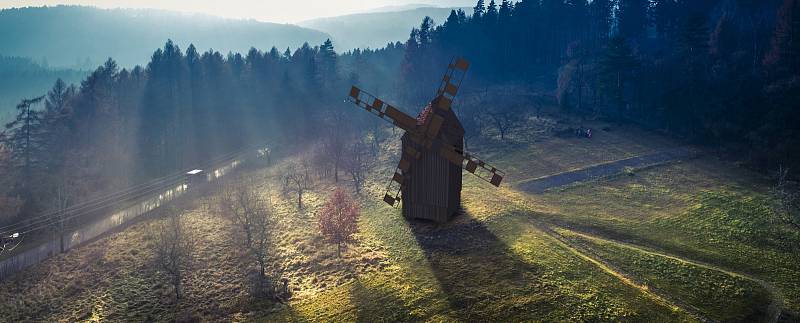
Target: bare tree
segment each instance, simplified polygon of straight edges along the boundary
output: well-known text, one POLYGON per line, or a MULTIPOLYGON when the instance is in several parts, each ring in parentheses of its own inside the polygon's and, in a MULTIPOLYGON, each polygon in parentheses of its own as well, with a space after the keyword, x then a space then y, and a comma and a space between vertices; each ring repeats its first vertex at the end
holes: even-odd
POLYGON ((293 162, 288 165, 285 170, 284 180, 285 190, 288 192, 293 192, 297 194, 298 208, 303 209, 302 199, 304 192, 310 188, 310 178, 308 172, 304 170, 299 164, 293 162))
POLYGON ((322 141, 323 145, 323 150, 328 158, 333 167, 334 182, 338 182, 338 174, 342 164, 347 140, 350 128, 349 129, 349 124, 344 115, 340 113, 332 113, 326 120, 326 130, 322 141))
POLYGON ((455 110, 465 132, 464 137, 464 141, 465 149, 467 149, 470 142, 481 136, 486 126, 489 119, 487 115, 487 107, 491 106, 489 100, 490 92, 488 86, 487 88, 476 90, 466 93, 460 100, 461 108, 455 110))
POLYGON ((176 300, 182 298, 182 282, 186 271, 190 270, 194 256, 195 242, 191 235, 187 231, 187 226, 184 218, 181 213, 174 209, 170 209, 166 211, 167 215, 166 219, 156 224, 154 237, 156 253, 156 262, 160 270, 168 275, 173 286, 176 300))
POLYGON ((65 228, 68 208, 74 203, 74 197, 73 193, 70 189, 70 185, 67 178, 63 177, 59 177, 56 184, 55 191, 55 195, 53 201, 56 207, 56 211, 53 216, 55 221, 54 222, 55 229, 59 239, 59 245, 61 254, 65 251, 65 228))
POLYGON ((797 229, 800 229, 800 192, 798 192, 797 185, 789 180, 789 169, 782 166, 780 166, 776 175, 776 184, 773 186, 772 191, 777 200, 779 205, 779 209, 776 213, 779 220, 792 226, 797 229))
POLYGON ((363 143, 359 141, 355 141, 347 150, 347 154, 344 159, 344 167, 346 172, 351 176, 356 193, 359 195, 365 181, 368 168, 368 147, 363 143))
POLYGON ((259 271, 253 282, 253 294, 266 297, 276 297, 276 280, 273 274, 267 272, 271 249, 271 241, 273 225, 273 211, 269 199, 262 198, 254 186, 239 182, 239 183, 226 186, 220 198, 220 212, 234 225, 232 234, 242 250, 242 254, 245 261, 245 270, 253 262, 258 264, 259 271))
POLYGON ((22 208, 23 200, 16 196, 9 196, 13 186, 13 184, 16 180, 16 173, 11 166, 11 151, 3 143, 4 132, 0 132, 0 224, 7 224, 16 219, 22 208))
POLYGON ((491 123, 498 131, 502 141, 510 132, 524 122, 524 112, 520 105, 516 104, 511 104, 504 107, 496 107, 490 110, 487 115, 491 123))
POLYGON ((329 158, 324 150, 324 148, 321 144, 312 147, 308 156, 308 158, 313 166, 314 171, 314 175, 319 179, 326 178, 332 174, 332 170, 333 168, 329 158))
POLYGON ((485 123, 485 117, 482 110, 478 106, 470 105, 471 106, 466 106, 461 109, 456 110, 461 124, 464 129, 464 143, 465 149, 469 150, 469 143, 482 135, 485 123))
POLYGON ((369 135, 370 142, 373 156, 377 156, 380 152, 381 144, 385 139, 383 123, 385 121, 375 118, 371 118, 369 122, 370 126, 368 135, 369 135))

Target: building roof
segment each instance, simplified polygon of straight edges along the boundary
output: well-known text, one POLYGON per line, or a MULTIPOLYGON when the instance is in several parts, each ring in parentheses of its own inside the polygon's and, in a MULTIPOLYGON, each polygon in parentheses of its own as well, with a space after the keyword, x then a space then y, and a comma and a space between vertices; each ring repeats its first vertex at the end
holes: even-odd
POLYGON ((429 103, 419 114, 417 117, 417 126, 420 126, 425 124, 430 116, 432 112, 432 105, 429 103))

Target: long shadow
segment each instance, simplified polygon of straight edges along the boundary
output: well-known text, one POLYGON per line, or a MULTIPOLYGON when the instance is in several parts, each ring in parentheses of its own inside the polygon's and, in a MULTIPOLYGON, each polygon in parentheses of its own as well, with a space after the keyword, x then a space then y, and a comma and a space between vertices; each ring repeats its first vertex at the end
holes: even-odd
POLYGON ((357 279, 353 283, 351 287, 350 299, 353 303, 356 314, 356 322, 403 322, 420 321, 423 319, 414 315, 411 310, 405 305, 404 301, 394 294, 389 291, 380 288, 370 287, 363 284, 361 280, 357 279))
POLYGON ((542 270, 518 257, 484 224, 462 209, 456 217, 447 224, 439 224, 417 220, 409 220, 410 227, 419 245, 423 250, 431 269, 446 297, 450 307, 458 319, 465 321, 503 321, 511 319, 535 319, 552 310, 553 304, 542 303, 535 306, 497 306, 511 304, 506 299, 515 295, 524 295, 532 293, 540 287, 544 289, 539 278, 542 270))

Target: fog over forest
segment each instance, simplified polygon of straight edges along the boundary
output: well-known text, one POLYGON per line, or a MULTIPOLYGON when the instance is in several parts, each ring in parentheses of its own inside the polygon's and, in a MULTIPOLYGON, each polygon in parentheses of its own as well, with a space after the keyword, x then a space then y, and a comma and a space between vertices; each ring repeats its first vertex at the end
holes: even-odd
MULTIPOLYGON (((455 220, 480 238, 445 241, 465 248, 452 254, 484 249, 469 243, 488 240, 504 252, 489 260, 520 265, 527 251, 584 240, 584 233, 562 233, 584 224, 589 236, 629 226, 636 230, 708 230, 718 245, 689 253, 681 268, 715 257, 702 252, 720 249, 733 236, 797 256, 799 220, 800 194, 792 192, 800 164, 800 0, 553 0, 477 1, 473 8, 433 8, 367 13, 309 21, 296 26, 140 9, 103 9, 67 6, 0 10, 0 32, 0 154, 0 226, 34 227, 38 216, 133 187, 177 176, 245 149, 266 147, 292 163, 248 179, 249 187, 228 188, 215 199, 222 213, 237 214, 237 201, 244 205, 254 186, 289 200, 258 209, 261 213, 295 212, 305 224, 322 217, 310 230, 323 234, 337 225, 326 222, 334 201, 365 237, 388 222, 399 231, 369 241, 361 259, 384 271, 400 268, 376 263, 420 257, 444 289, 438 303, 468 311, 473 297, 504 298, 463 292, 462 283, 439 273, 466 271, 467 265, 452 265, 431 237, 454 227, 399 225, 375 205, 355 203, 380 190, 374 165, 392 164, 384 172, 391 178, 396 156, 409 149, 398 144, 402 131, 347 101, 352 85, 367 91, 411 116, 419 127, 427 122, 423 110, 436 93, 448 64, 463 56, 470 66, 453 105, 466 147, 457 154, 489 154, 509 170, 509 181, 494 192, 465 179, 466 213, 504 209, 505 217, 463 215, 455 220), (689 146, 715 158, 703 166, 714 178, 702 183, 682 168, 649 178, 645 170, 624 168, 610 180, 546 191, 529 201, 515 194, 524 181, 575 169, 578 163, 595 166, 611 160, 593 160, 599 156, 623 160, 655 152, 633 143, 619 149, 592 148, 653 139, 672 153, 689 146), (723 161, 767 180, 746 182, 744 175, 720 175, 723 161), (731 224, 732 228, 685 221, 666 220, 668 212, 731 224), (400 256, 372 245, 392 244, 430 249, 400 256), (519 247, 516 238, 534 231, 548 235, 549 240, 519 247), (566 144, 578 147, 567 162, 549 155, 566 144), (737 190, 770 182, 778 169, 777 184, 748 195, 737 190), (582 222, 555 231, 540 223, 572 222, 580 214, 582 222), (637 209, 625 220, 601 218, 627 210, 629 200, 637 209), (311 177, 331 185, 314 192, 311 177), (614 198, 625 201, 614 205, 586 206, 614 198), (356 212, 377 214, 358 224, 356 212), (272 188, 251 182, 276 178, 272 188), (533 215, 509 224, 523 209, 533 215), (396 27, 414 19, 399 37, 396 27), (759 229, 743 228, 747 221, 758 221, 759 229), (763 214, 788 214, 777 222, 763 214), (521 201, 494 202, 506 195, 521 201), (386 22, 395 27, 365 29, 386 22), (688 182, 673 188, 673 177, 688 182)), ((641 242, 652 232, 621 233, 601 242, 586 238, 581 247, 603 248, 612 241, 641 242)), ((751 278, 775 268, 752 266, 714 286, 731 286, 736 278, 754 286, 767 286, 751 278)), ((627 309, 552 320, 621 320, 640 312, 627 309)), ((269 269, 268 256, 247 231, 249 254, 264 277, 269 269)), ((208 317, 230 319, 253 304, 237 299, 227 308, 209 310, 208 317)), ((775 309, 770 304, 739 316, 709 315, 714 320, 746 321, 775 309)), ((290 295, 288 282, 277 269, 266 285, 290 295)), ((624 287, 642 293, 668 292, 625 278, 624 287)), ((671 244, 632 262, 649 265, 657 252, 677 252, 683 244, 671 244)), ((787 291, 786 308, 798 309, 800 291, 777 284, 787 291)), ((504 275, 515 280, 552 269, 536 262, 528 272, 504 275)), ((335 284, 321 286, 314 277, 311 291, 298 287, 297 294, 309 298, 335 284)), ((348 236, 336 239, 337 257, 353 239, 348 236)), ((296 257, 285 271, 319 260, 296 257)), ((484 319, 497 318, 494 307, 476 301, 488 314, 484 319)), ((675 310, 652 320, 682 320, 675 310)), ((628 277, 609 273, 618 268, 604 265, 601 277, 628 277)), ((750 299, 764 296, 750 291, 735 294, 750 299)), ((799 277, 780 271, 790 286, 799 277)), ((174 286, 175 299, 180 299, 180 276, 174 286)), ((282 304, 289 296, 275 296, 269 302, 282 304)), ((147 245, 169 238, 163 231, 147 245)), ((302 234, 283 237, 292 245, 302 234)), ((715 275, 730 273, 725 262, 715 275)), ((621 256, 621 251, 607 251, 606 258, 621 256)), ((63 222, 46 233, 63 232, 63 222)), ((341 279, 357 289, 351 275, 341 279)), ((178 233, 180 220, 167 223, 178 233)), ((689 310, 687 315, 707 315, 704 311, 689 310)), ((608 304, 635 305, 601 298, 608 304)), ((575 247, 558 255, 580 252, 575 247)))
MULTIPOLYGON (((170 172, 266 135, 311 139, 324 134, 326 121, 335 118, 362 120, 362 116, 342 107, 341 99, 351 84, 362 84, 380 96, 397 99, 413 110, 424 104, 431 89, 436 87, 440 66, 456 55, 468 57, 473 64, 466 93, 501 84, 526 86, 530 95, 553 96, 565 113, 609 118, 620 123, 634 123, 697 143, 715 145, 743 152, 757 168, 797 163, 796 109, 790 108, 795 96, 796 43, 785 34, 795 16, 779 0, 745 3, 730 0, 660 1, 648 8, 645 2, 626 2, 616 11, 610 1, 598 0, 587 4, 525 1, 514 4, 508 1, 486 7, 482 1, 471 13, 454 9, 440 25, 426 17, 404 42, 389 43, 389 47, 338 52, 331 41, 319 41, 323 34, 296 29, 300 34, 278 32, 282 38, 247 36, 258 29, 216 29, 226 21, 205 17, 182 16, 170 26, 190 26, 181 22, 197 19, 210 23, 214 33, 191 27, 199 36, 183 35, 181 39, 224 39, 233 49, 252 39, 278 44, 283 39, 308 40, 303 46, 284 48, 258 46, 246 51, 221 52, 170 42, 149 55, 149 63, 132 68, 122 65, 113 56, 77 85, 57 85, 44 100, 30 106, 42 115, 28 124, 16 123, 5 131, 4 143, 17 149, 10 150, 6 194, 22 198, 32 211, 44 208, 35 201, 46 199, 48 190, 30 188, 36 181, 45 185, 50 174, 61 171, 97 181, 88 188, 117 187, 170 172), (20 146, 19 127, 39 127, 40 140, 20 146), (232 30, 247 31, 238 38, 217 36, 232 30), (92 172, 93 176, 80 175, 73 167, 92 172), (757 20, 755 29, 747 25, 757 20)), ((106 11, 76 7, 58 7, 49 9, 3 10, 2 16, 77 11, 96 18, 66 17, 86 22, 60 30, 69 33, 103 24, 124 29, 102 28, 103 38, 135 25, 136 11, 106 11)), ((138 50, 119 54, 127 65, 146 56, 139 53, 156 34, 143 43, 130 42, 133 36, 118 40, 138 50)), ((64 50, 63 65, 74 59, 64 50)), ((464 110, 464 120, 479 114, 464 110)), ((272 27, 254 22, 248 28, 272 27)), ((5 37, 24 37, 24 33, 11 33, 5 37)), ((99 48, 105 47, 102 41, 92 41, 99 48)), ((33 26, 21 30, 48 30, 33 26)), ((22 46, 15 54, 28 54, 22 46)), ((148 28, 161 28, 148 22, 148 28)))

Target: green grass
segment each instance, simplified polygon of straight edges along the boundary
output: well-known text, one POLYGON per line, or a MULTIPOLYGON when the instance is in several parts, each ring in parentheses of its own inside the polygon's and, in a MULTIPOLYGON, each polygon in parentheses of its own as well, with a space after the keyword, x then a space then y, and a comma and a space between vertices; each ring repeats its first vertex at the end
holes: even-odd
POLYGON ((703 315, 715 321, 756 321, 764 316, 763 310, 767 308, 771 300, 769 292, 757 283, 744 277, 734 276, 728 273, 690 263, 680 260, 624 246, 610 241, 579 235, 567 230, 558 231, 574 243, 590 250, 600 258, 607 261, 623 272, 628 274, 645 285, 697 309, 703 315))
POLYGON ((544 219, 556 225, 569 226, 640 244, 756 276, 776 286, 785 298, 783 306, 796 313, 800 308, 800 238, 798 232, 774 221, 770 202, 757 178, 748 185, 741 178, 731 179, 726 178, 728 170, 712 170, 703 166, 716 162, 703 159, 687 163, 661 167, 640 172, 632 178, 628 177, 579 185, 566 190, 541 196, 537 202, 547 206, 548 212, 544 219))
POLYGON ((479 320, 521 321, 530 320, 561 321, 642 321, 691 320, 688 316, 656 302, 634 288, 619 283, 618 279, 604 272, 559 245, 528 222, 525 216, 495 215, 495 219, 470 227, 467 238, 457 240, 463 247, 450 248, 446 242, 441 247, 437 241, 419 242, 415 235, 440 237, 446 236, 450 230, 457 230, 471 221, 466 214, 454 224, 439 228, 410 228, 400 219, 390 213, 385 216, 374 216, 362 221, 364 239, 377 239, 388 245, 388 256, 392 263, 386 270, 361 276, 354 281, 292 304, 288 309, 260 319, 264 321, 296 320, 323 321, 356 321, 410 320, 447 321, 479 320))
MULTIPOLYGON (((277 220, 273 268, 289 279, 293 297, 284 305, 249 299, 228 232, 230 225, 215 213, 213 196, 185 206, 200 246, 198 266, 187 282, 187 299, 174 303, 166 280, 152 268, 152 247, 146 232, 155 220, 150 219, 46 262, 27 273, 0 284, 0 298, 19 300, 0 304, 0 317, 16 320, 60 320, 165 321, 189 317, 227 321, 643 321, 696 321, 693 311, 716 320, 748 321, 762 319, 772 295, 741 272, 775 285, 789 311, 800 310, 799 234, 772 222, 764 178, 710 158, 643 169, 627 175, 575 185, 533 196, 517 191, 513 184, 524 180, 677 146, 675 142, 633 129, 597 130, 593 139, 558 138, 531 128, 518 131, 501 142, 490 131, 484 140, 469 143, 472 151, 508 173, 506 184, 498 190, 466 173, 462 195, 465 213, 444 226, 410 222, 380 200, 400 149, 393 137, 373 165, 366 188, 358 198, 363 208, 357 238, 338 259, 335 247, 324 242, 316 227, 316 212, 336 184, 321 179, 304 197, 304 209, 297 209, 294 196, 280 192, 277 180, 281 165, 244 174, 257 183, 258 189, 274 203, 277 220), (674 256, 665 258, 646 249, 674 256), (640 250, 615 241, 642 246, 640 250), (590 238, 572 232, 585 232, 590 238)), ((588 123, 593 128, 602 129, 603 123, 588 123)))

